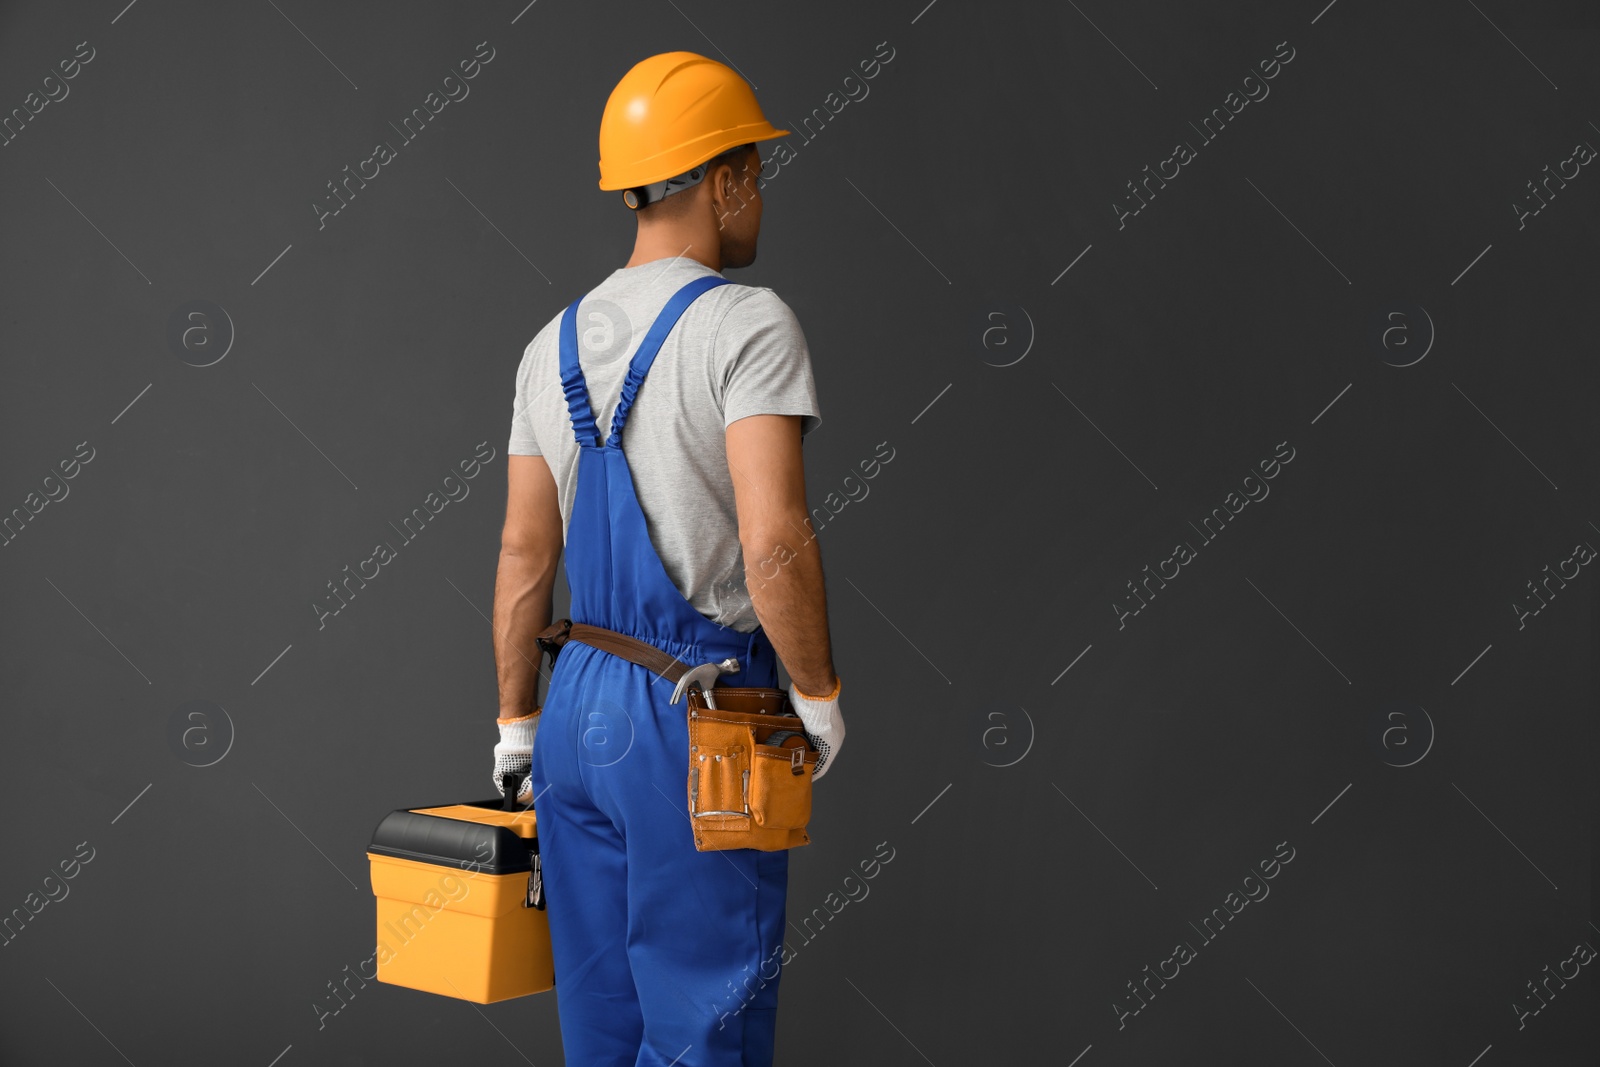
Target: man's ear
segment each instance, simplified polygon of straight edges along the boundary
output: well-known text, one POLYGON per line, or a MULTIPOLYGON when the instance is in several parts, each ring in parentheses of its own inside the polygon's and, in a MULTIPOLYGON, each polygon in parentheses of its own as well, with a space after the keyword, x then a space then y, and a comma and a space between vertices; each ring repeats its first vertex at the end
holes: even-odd
POLYGON ((730 199, 738 199, 742 204, 746 197, 747 187, 759 176, 759 166, 752 168, 751 163, 755 161, 758 154, 756 149, 751 148, 740 158, 738 167, 728 163, 729 172, 726 196, 730 199))
POLYGON ((725 198, 732 199, 739 195, 738 190, 747 168, 748 158, 748 151, 735 162, 724 162, 719 164, 716 176, 716 186, 725 198))

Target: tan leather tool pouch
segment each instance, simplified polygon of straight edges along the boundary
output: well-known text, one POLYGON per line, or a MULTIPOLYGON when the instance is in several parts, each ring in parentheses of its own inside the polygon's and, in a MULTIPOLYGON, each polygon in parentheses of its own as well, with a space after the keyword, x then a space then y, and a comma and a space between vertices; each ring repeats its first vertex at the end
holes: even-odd
POLYGON ((784 689, 716 687, 709 691, 717 708, 708 707, 705 694, 693 685, 687 690, 689 753, 688 798, 694 841, 698 851, 749 848, 772 852, 810 843, 806 826, 811 814, 812 779, 819 753, 812 749, 784 689))

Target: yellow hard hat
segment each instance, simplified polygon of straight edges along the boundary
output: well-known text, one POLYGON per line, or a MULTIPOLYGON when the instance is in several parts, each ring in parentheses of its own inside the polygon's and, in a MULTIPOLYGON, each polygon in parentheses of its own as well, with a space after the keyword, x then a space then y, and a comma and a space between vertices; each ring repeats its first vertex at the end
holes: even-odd
POLYGON ((748 83, 729 66, 695 53, 680 51, 652 55, 629 70, 610 94, 602 116, 599 134, 600 190, 626 190, 663 182, 739 145, 789 135, 789 131, 774 128, 764 117, 748 83))

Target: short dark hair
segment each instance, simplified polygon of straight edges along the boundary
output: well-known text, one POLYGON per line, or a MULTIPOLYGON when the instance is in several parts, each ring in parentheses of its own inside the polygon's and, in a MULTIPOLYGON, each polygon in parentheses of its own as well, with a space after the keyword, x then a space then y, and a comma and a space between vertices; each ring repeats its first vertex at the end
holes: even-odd
POLYGON ((745 153, 755 148, 755 142, 749 142, 744 144, 731 148, 719 154, 708 161, 706 166, 709 171, 724 163, 737 167, 739 161, 743 158, 745 153))

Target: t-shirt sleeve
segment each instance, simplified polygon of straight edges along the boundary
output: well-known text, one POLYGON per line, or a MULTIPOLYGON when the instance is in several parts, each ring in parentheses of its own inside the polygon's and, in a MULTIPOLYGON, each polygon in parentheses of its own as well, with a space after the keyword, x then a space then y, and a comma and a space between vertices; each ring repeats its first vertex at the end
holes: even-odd
POLYGON ((513 401, 513 410, 507 452, 512 455, 541 455, 542 451, 535 436, 530 409, 531 396, 529 392, 529 371, 533 355, 533 347, 531 343, 525 352, 517 373, 513 401))
POLYGON ((721 374, 724 427, 741 418, 758 414, 800 415, 802 437, 820 425, 821 417, 808 347, 801 326, 789 306, 769 289, 757 289, 731 307, 718 327, 713 348, 721 374))

